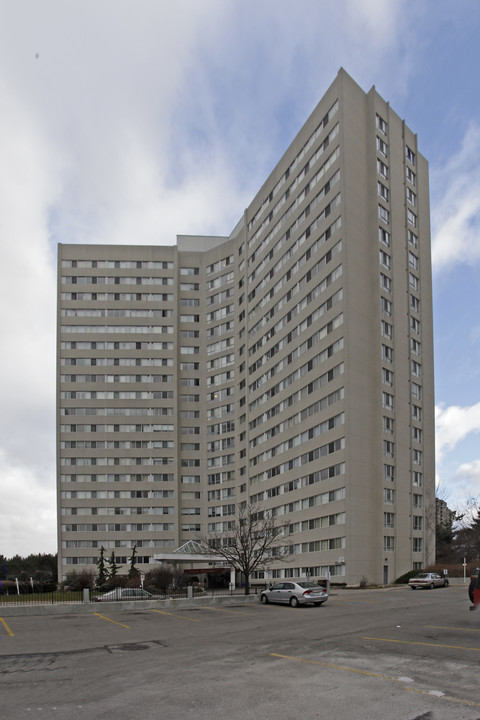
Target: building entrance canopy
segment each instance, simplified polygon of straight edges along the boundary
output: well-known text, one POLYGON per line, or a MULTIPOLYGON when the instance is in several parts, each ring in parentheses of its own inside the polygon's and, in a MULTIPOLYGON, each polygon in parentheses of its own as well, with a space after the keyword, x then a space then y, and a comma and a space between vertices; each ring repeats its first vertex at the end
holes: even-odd
MULTIPOLYGON (((182 545, 171 553, 162 553, 154 555, 154 562, 165 562, 183 565, 189 564, 190 569, 194 569, 194 563, 204 567, 207 563, 210 567, 210 572, 215 568, 219 569, 224 568, 230 570, 230 585, 232 589, 235 588, 235 568, 227 563, 225 559, 221 556, 213 554, 211 548, 196 541, 190 540, 182 545)), ((201 568, 196 568, 199 572, 201 568)))

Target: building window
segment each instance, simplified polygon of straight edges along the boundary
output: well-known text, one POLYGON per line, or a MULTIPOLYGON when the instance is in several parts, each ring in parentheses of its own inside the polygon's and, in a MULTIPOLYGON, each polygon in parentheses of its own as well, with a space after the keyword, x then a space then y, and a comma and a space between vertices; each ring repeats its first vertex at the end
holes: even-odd
POLYGON ((197 283, 181 283, 179 288, 183 291, 198 291, 199 289, 199 284, 197 283))
POLYGON ((412 437, 413 441, 417 443, 421 443, 422 441, 422 431, 420 428, 416 427, 412 427, 412 437))
POLYGON ((413 507, 416 509, 422 509, 423 505, 423 496, 419 494, 413 494, 413 507))
POLYGON ((394 551, 395 547, 395 538, 390 536, 384 536, 384 551, 386 552, 390 551, 394 551))
POLYGON ((411 338, 411 350, 413 354, 420 356, 421 354, 421 343, 417 340, 413 338, 411 338))
POLYGON ((422 419, 422 408, 416 405, 412 405, 412 417, 414 420, 421 421, 422 419))
POLYGON ((412 382, 412 397, 416 399, 421 399, 422 395, 422 389, 420 385, 414 382, 412 382))
POLYGON ((388 179, 388 168, 387 166, 381 159, 377 158, 377 171, 383 178, 388 179))
POLYGON ((405 147, 406 157, 409 162, 413 165, 415 165, 415 153, 407 144, 405 147))
POLYGON ((384 432, 392 434, 394 433, 394 419, 390 417, 386 416, 383 416, 383 428, 384 432))
POLYGON ((412 316, 411 315, 410 322, 410 326, 412 331, 418 334, 420 334, 420 321, 416 318, 412 316))
POLYGON ((409 264, 412 268, 417 270, 418 268, 418 259, 416 255, 410 251, 409 250, 408 256, 409 264))
POLYGON ((389 212, 386 208, 379 204, 378 209, 378 215, 381 220, 388 224, 389 222, 389 212))
POLYGON ((394 449, 395 445, 392 441, 383 440, 383 454, 386 456, 394 457, 394 449))
POLYGON ((412 374, 416 377, 420 378, 422 374, 422 368, 421 364, 416 361, 412 360, 411 363, 412 374))
POLYGON ((421 516, 413 516, 413 530, 420 531, 423 529, 423 517, 421 516))
POLYGON ((418 487, 422 487, 423 485, 423 476, 422 472, 418 471, 414 471, 413 474, 413 479, 412 481, 414 486, 418 487))
POLYGON ((380 197, 381 197, 386 201, 388 201, 389 197, 389 191, 388 189, 382 182, 378 181, 377 185, 378 189, 378 193, 380 197))
POLYGON ((387 464, 384 464, 384 479, 387 481, 394 482, 395 478, 395 467, 391 465, 387 464))
POLYGON ((406 166, 406 177, 409 182, 414 186, 416 186, 416 176, 412 169, 410 167, 406 166))
POLYGON ((413 464, 417 465, 421 465, 422 463, 422 459, 423 455, 422 451, 415 449, 414 449, 412 453, 412 458, 413 464))
POLYGON ((377 146, 377 150, 385 157, 387 157, 388 153, 388 148, 387 143, 378 136, 377 135, 376 142, 377 146))
POLYGON ((408 209, 407 210, 407 220, 409 224, 416 228, 417 224, 417 218, 415 214, 412 210, 408 209))
POLYGON ((383 320, 381 322, 381 327, 382 335, 387 338, 392 339, 393 337, 393 326, 389 323, 383 320))
POLYGON ((393 348, 390 347, 386 345, 382 344, 382 359, 387 362, 392 363, 393 363, 393 348))
POLYGON ((382 399, 383 407, 386 409, 393 410, 394 406, 394 396, 386 392, 382 392, 382 399))
POLYGON ((386 134, 387 132, 387 124, 383 118, 377 113, 376 116, 376 126, 382 133, 386 134))
POLYGON ((407 231, 407 235, 408 241, 414 248, 418 248, 418 239, 414 232, 412 230, 408 229, 407 231))
POLYGON ((391 238, 390 237, 390 233, 385 229, 381 227, 379 227, 379 241, 383 244, 389 247, 391 238))
POLYGON ((420 312, 420 301, 417 297, 412 294, 410 294, 410 305, 412 309, 416 312, 420 312))
POLYGON ((391 316, 392 312, 392 308, 393 306, 391 300, 387 299, 382 296, 381 299, 381 311, 386 314, 390 316, 391 316))
POLYGON ((394 375, 392 371, 388 369, 384 368, 382 368, 382 379, 383 383, 392 387, 393 385, 394 375))
POLYGON ((389 292, 391 292, 391 280, 389 277, 382 273, 380 273, 380 284, 383 289, 389 292))
POLYGON ((423 552, 423 539, 421 538, 413 538, 413 552, 419 553, 418 552, 423 552))
POLYGON ((415 208, 416 204, 416 194, 409 188, 407 188, 407 199, 415 208))
POLYGON ((390 505, 395 503, 395 492, 393 489, 389 488, 384 488, 384 504, 388 504, 390 505))
POLYGON ((395 514, 390 512, 384 512, 384 527, 387 528, 392 528, 392 530, 395 526, 395 514))
POLYGON ((385 251, 381 250, 379 252, 380 264, 385 267, 385 268, 390 269, 391 263, 391 259, 389 255, 385 251))

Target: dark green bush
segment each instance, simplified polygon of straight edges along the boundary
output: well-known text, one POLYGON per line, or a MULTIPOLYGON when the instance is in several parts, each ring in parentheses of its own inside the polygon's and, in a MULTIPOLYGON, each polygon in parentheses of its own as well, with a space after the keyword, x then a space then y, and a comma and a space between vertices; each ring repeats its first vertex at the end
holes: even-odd
POLYGON ((418 570, 412 570, 404 574, 395 580, 395 584, 408 584, 410 578, 414 577, 420 573, 425 572, 427 571, 423 570, 420 570, 416 569, 418 570))

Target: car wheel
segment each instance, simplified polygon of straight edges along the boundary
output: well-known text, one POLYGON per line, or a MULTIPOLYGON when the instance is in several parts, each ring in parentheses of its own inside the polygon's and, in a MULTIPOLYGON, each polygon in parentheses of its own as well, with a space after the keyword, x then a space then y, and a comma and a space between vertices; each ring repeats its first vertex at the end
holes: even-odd
POLYGON ((444 587, 448 587, 449 586, 449 582, 450 581, 446 580, 444 582, 444 587))
POLYGON ((260 601, 261 599, 262 604, 268 604, 269 601, 267 596, 265 595, 261 595, 260 601))
POLYGON ((323 603, 324 601, 320 602, 315 603, 315 606, 320 607, 323 603))
POLYGON ((293 595, 290 599, 289 603, 291 607, 297 607, 299 603, 297 598, 294 596, 293 595))
POLYGON ((434 588, 434 583, 430 583, 429 587, 432 591, 434 588))
POLYGON ((417 589, 416 586, 412 585, 411 588, 412 590, 416 590, 417 589))

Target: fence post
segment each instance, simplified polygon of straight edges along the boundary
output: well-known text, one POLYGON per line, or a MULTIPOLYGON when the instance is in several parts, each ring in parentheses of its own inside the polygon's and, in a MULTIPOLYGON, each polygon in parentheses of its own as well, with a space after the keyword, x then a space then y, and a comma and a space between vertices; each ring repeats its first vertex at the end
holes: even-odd
POLYGON ((90 592, 88 588, 84 588, 83 591, 83 603, 85 604, 89 604, 90 602, 90 596, 89 598, 90 592))

